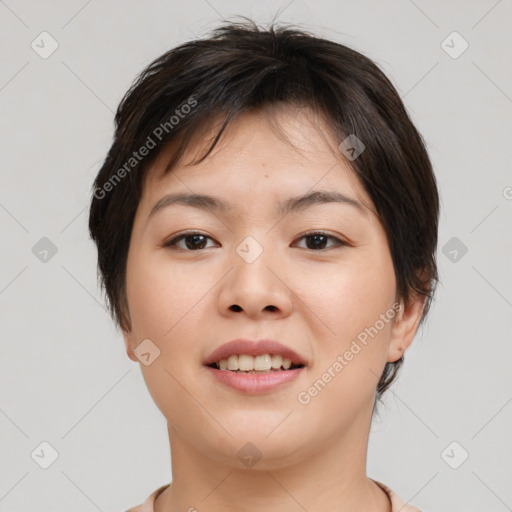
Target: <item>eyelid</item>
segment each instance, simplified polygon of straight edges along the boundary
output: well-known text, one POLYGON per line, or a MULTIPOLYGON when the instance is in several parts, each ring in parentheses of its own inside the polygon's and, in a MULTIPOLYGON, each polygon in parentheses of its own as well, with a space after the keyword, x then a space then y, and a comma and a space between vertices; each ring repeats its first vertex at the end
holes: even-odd
MULTIPOLYGON (((311 230, 301 234, 294 240, 300 240, 306 237, 316 235, 321 235, 336 241, 336 245, 332 247, 347 246, 352 245, 342 237, 336 234, 333 234, 324 230, 318 229, 316 230, 311 230)), ((327 249, 316 251, 312 252, 325 252, 327 249)))
MULTIPOLYGON (((301 240, 309 236, 318 235, 324 236, 336 242, 334 246, 327 249, 321 249, 316 251, 312 249, 305 249, 314 252, 324 252, 332 248, 343 246, 349 246, 352 244, 339 235, 335 235, 325 230, 318 229, 316 230, 311 230, 301 234, 293 241, 301 240)), ((176 244, 184 238, 188 236, 197 235, 201 235, 208 239, 213 240, 216 242, 214 238, 207 234, 197 230, 186 230, 188 231, 178 232, 163 242, 162 247, 176 247, 176 244)), ((192 250, 182 249, 186 252, 197 252, 192 250)), ((205 249, 198 249, 199 252, 205 249)))
MULTIPOLYGON (((162 243, 162 247, 170 247, 175 246, 176 243, 187 236, 197 235, 201 235, 208 239, 215 240, 214 238, 207 234, 197 230, 188 230, 174 234, 168 238, 162 243)), ((187 251, 190 252, 195 252, 193 251, 187 251)))

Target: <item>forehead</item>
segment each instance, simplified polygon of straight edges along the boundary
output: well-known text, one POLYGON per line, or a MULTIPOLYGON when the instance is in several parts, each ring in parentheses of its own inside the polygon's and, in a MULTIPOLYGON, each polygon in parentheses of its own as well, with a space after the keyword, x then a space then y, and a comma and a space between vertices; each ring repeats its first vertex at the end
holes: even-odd
POLYGON ((193 193, 207 193, 225 198, 232 203, 247 201, 248 197, 263 197, 269 199, 302 194, 315 189, 336 190, 356 199, 373 209, 371 200, 355 172, 338 149, 339 142, 327 122, 309 109, 286 107, 273 110, 260 110, 247 113, 231 121, 211 153, 200 164, 188 165, 204 154, 218 132, 219 124, 213 125, 189 144, 179 162, 170 170, 166 168, 172 148, 164 149, 150 168, 145 181, 142 200, 153 202, 170 191, 193 193))

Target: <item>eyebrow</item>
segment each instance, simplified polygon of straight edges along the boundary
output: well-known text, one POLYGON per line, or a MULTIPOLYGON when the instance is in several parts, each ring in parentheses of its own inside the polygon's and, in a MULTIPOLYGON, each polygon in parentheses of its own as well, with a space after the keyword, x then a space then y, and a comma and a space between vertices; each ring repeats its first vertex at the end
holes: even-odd
MULTIPOLYGON (((291 212, 299 212, 317 204, 336 203, 346 204, 356 208, 363 215, 367 216, 367 207, 362 203, 338 191, 327 191, 317 190, 301 196, 293 197, 279 203, 277 209, 276 214, 284 216, 291 212)), ((210 195, 196 194, 181 194, 168 194, 157 201, 152 208, 148 216, 148 220, 157 212, 167 207, 174 205, 183 205, 196 208, 214 213, 221 213, 226 214, 233 208, 230 204, 210 195)))

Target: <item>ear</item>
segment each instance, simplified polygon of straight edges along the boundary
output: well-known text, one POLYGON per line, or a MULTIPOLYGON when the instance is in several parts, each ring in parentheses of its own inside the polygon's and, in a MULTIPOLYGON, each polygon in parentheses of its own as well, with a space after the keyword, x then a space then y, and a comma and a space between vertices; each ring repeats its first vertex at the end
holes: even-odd
POLYGON ((139 362, 139 360, 135 355, 131 347, 131 345, 132 337, 130 332, 123 330, 122 332, 125 344, 126 353, 131 360, 135 362, 139 362))
POLYGON ((394 362, 400 359, 404 354, 411 344, 416 333, 425 303, 426 297, 414 295, 405 307, 402 300, 400 311, 398 311, 392 331, 388 352, 387 362, 394 362))

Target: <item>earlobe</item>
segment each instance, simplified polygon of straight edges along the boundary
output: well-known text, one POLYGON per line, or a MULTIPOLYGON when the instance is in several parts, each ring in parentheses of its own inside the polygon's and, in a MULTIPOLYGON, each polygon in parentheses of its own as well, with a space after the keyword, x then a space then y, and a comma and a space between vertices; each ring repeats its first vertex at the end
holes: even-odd
POLYGON ((397 315, 392 331, 388 352, 387 362, 396 362, 402 357, 411 344, 415 336, 425 303, 425 297, 415 296, 411 298, 406 306, 402 305, 397 315))
POLYGON ((131 339, 130 333, 123 330, 123 336, 127 355, 131 360, 135 362, 139 362, 139 361, 132 350, 130 341, 131 339))

